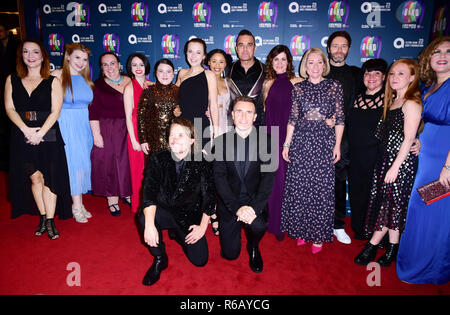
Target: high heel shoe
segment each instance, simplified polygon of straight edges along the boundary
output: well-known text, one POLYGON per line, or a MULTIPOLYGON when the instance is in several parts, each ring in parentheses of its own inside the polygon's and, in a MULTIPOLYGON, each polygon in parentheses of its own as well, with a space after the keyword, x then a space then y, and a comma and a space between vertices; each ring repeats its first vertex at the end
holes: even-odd
POLYGON ((46 215, 44 214, 45 215, 40 215, 40 222, 38 227, 35 232, 36 237, 37 236, 40 236, 46 232, 47 231, 46 220, 46 215))
POLYGON ((301 246, 306 244, 306 241, 302 240, 304 239, 298 238, 297 241, 297 246, 301 246))
POLYGON ((54 219, 52 218, 46 220, 46 224, 48 233, 48 237, 53 240, 55 240, 59 238, 59 233, 55 226, 54 219))
POLYGON ((131 198, 129 197, 124 197, 122 198, 121 198, 123 203, 129 206, 131 206, 131 198))
POLYGON ((88 211, 86 209, 83 204, 82 206, 81 204, 81 209, 85 218, 89 219, 92 218, 92 214, 88 211))
POLYGON ((81 223, 87 223, 88 221, 84 214, 82 210, 82 208, 74 208, 73 204, 72 206, 72 213, 74 218, 76 222, 81 223))
POLYGON ((111 215, 115 217, 117 217, 121 215, 121 211, 118 204, 111 204, 113 205, 109 205, 108 208, 110 212, 111 215), (114 211, 111 210, 114 209, 114 211))
POLYGON ((316 254, 320 252, 321 250, 322 252, 323 246, 324 245, 317 246, 319 245, 314 244, 311 246, 312 254, 316 254))

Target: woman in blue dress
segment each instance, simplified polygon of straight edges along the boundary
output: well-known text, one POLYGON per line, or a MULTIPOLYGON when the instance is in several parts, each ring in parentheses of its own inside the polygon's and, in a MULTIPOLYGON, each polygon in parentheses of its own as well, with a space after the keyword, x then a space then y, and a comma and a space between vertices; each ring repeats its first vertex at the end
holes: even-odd
POLYGON ((421 79, 425 82, 426 88, 423 92, 423 111, 424 129, 420 136, 422 147, 419 157, 419 165, 409 204, 405 230, 402 236, 397 261, 397 273, 399 278, 405 282, 423 284, 427 283, 444 284, 450 280, 450 197, 446 197, 427 206, 417 192, 417 188, 437 179, 446 187, 450 187, 450 47, 450 36, 445 36, 433 40, 422 53, 419 57, 421 79))
POLYGON ((87 193, 91 188, 91 169, 90 154, 93 143, 93 138, 89 122, 89 118, 88 107, 92 100, 93 96, 93 83, 90 78, 89 60, 88 60, 91 50, 82 44, 74 43, 65 45, 65 53, 62 69, 56 70, 51 74, 60 78, 65 95, 60 116, 58 120, 65 145, 65 149, 68 167, 72 200, 72 212, 76 221, 80 223, 86 223, 88 218, 92 217, 91 213, 86 210, 82 201, 82 194, 87 193))

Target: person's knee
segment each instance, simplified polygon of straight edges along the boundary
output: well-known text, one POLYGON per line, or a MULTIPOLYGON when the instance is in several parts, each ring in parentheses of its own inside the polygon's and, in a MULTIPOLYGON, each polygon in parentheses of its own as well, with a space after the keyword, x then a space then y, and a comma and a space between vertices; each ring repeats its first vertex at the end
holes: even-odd
POLYGON ((189 259, 190 261, 194 266, 199 267, 203 267, 207 264, 208 260, 208 255, 201 255, 203 256, 191 257, 189 259))
POLYGON ((258 234, 262 233, 266 231, 268 227, 268 222, 260 217, 258 217, 250 224, 250 228, 252 232, 253 233, 258 234))
POLYGON ((238 247, 225 246, 221 246, 221 253, 220 253, 223 258, 230 261, 235 260, 240 256, 240 246, 238 247))
POLYGON ((43 186, 44 184, 44 180, 43 176, 41 172, 37 171, 37 172, 30 176, 30 178, 32 185, 39 185, 43 186))

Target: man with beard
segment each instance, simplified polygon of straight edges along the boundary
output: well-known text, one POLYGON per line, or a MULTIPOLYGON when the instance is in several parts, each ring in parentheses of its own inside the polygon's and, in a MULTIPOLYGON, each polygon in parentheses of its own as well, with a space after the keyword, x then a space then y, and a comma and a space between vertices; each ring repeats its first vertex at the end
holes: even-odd
MULTIPOLYGON (((355 98, 359 93, 362 87, 361 85, 362 79, 359 68, 355 66, 350 66, 346 64, 346 59, 348 55, 351 44, 351 36, 345 31, 337 31, 330 35, 327 42, 327 51, 329 56, 330 66, 330 72, 327 78, 338 80, 342 85, 344 97, 344 113, 346 118, 348 112, 353 103, 355 98)), ((346 185, 347 171, 350 160, 348 147, 347 128, 345 129, 341 144, 341 160, 335 164, 335 211, 334 234, 339 242, 346 244, 350 244, 351 240, 344 230, 345 224, 344 219, 346 215, 346 185)))

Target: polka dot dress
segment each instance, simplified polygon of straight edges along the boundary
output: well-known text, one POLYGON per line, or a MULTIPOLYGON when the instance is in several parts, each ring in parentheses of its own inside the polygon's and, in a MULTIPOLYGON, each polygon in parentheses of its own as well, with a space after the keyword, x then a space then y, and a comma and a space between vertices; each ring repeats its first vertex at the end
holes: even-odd
POLYGON ((292 107, 289 119, 289 124, 295 127, 289 154, 290 162, 287 170, 285 187, 282 204, 282 219, 281 226, 283 232, 287 232, 291 237, 298 238, 316 243, 333 242, 334 202, 334 191, 335 171, 333 161, 333 150, 335 143, 335 134, 334 129, 327 126, 324 120, 336 114, 336 125, 344 125, 343 102, 343 94, 341 84, 334 80, 326 79, 317 84, 313 84, 307 80, 296 84, 292 93, 292 107))

